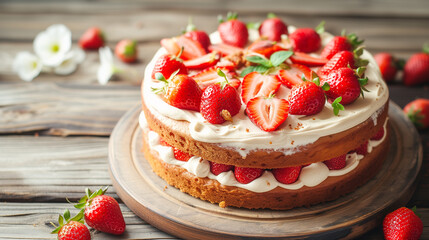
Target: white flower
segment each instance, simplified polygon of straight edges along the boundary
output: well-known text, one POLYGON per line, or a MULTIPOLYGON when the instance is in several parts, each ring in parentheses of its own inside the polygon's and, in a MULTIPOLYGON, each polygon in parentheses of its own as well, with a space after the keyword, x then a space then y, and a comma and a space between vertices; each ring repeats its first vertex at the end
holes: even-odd
POLYGON ((54 72, 59 75, 67 75, 73 73, 77 68, 78 64, 82 63, 85 57, 85 53, 82 49, 76 48, 78 49, 74 49, 71 51, 67 52, 65 56, 64 57, 64 61, 58 66, 54 68, 54 72))
POLYGON ((111 79, 113 75, 120 71, 114 64, 114 60, 112 52, 110 48, 106 46, 107 47, 103 47, 99 48, 100 66, 98 69, 97 76, 98 82, 103 85, 107 84, 107 82, 111 79))
POLYGON ((33 45, 34 50, 37 55, 41 60, 43 64, 47 66, 54 67, 58 66, 64 62, 66 54, 70 51, 72 43, 71 35, 71 31, 64 25, 60 24, 56 24, 49 27, 44 31, 38 34, 35 39, 33 45))
POLYGON ((29 52, 19 52, 15 58, 13 62, 13 71, 17 73, 22 80, 27 81, 31 81, 36 77, 39 75, 42 70, 43 65, 41 61, 38 57, 34 55, 29 52))

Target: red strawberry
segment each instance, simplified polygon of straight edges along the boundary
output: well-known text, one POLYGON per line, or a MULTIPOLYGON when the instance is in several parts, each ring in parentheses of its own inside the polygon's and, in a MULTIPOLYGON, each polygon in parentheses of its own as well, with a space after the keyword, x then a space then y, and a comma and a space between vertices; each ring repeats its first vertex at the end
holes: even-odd
POLYGON ((274 42, 269 40, 260 40, 252 43, 248 48, 248 50, 263 55, 268 58, 275 52, 283 50, 285 50, 285 49, 274 42))
MULTIPOLYGON (((209 86, 205 89, 201 97, 201 102, 200 111, 205 120, 213 124, 220 124, 228 120, 232 120, 232 116, 237 114, 241 108, 241 101, 238 93, 236 89, 227 83, 226 79, 221 83, 216 83, 209 86)), ((219 70, 218 72, 222 77, 226 78, 226 77, 223 72, 219 70)))
POLYGON ((258 30, 259 30, 259 35, 263 38, 267 38, 268 40, 275 41, 280 41, 281 39, 281 35, 285 34, 286 35, 288 34, 288 30, 287 26, 281 19, 277 17, 273 14, 269 14, 267 19, 264 20, 261 24, 258 30))
POLYGON ((417 128, 421 129, 425 129, 429 127, 429 99, 424 99, 420 98, 413 101, 409 103, 404 107, 404 111, 417 128))
POLYGON ((197 30, 195 25, 190 22, 187 27, 184 36, 189 38, 200 43, 203 48, 207 51, 208 51, 208 48, 211 44, 210 38, 206 32, 201 30, 197 30))
POLYGON ((321 39, 319 35, 314 29, 308 28, 300 28, 302 29, 297 29, 289 35, 289 38, 292 44, 294 51, 299 52, 309 53, 317 51, 321 46, 321 39))
POLYGON ((105 45, 105 38, 103 33, 100 29, 96 27, 93 27, 86 30, 79 40, 79 44, 81 48, 86 50, 93 49, 97 49, 105 45))
POLYGON ((383 221, 383 228, 384 238, 387 240, 418 240, 422 234, 423 230, 423 224, 421 219, 416 215, 414 211, 405 207, 402 207, 386 215, 383 221))
POLYGON ((189 154, 178 149, 173 147, 173 151, 174 155, 177 160, 186 162, 193 156, 189 154))
POLYGON ((197 58, 185 61, 184 64, 186 67, 187 68, 191 70, 199 70, 203 69, 216 65, 217 63, 220 59, 220 54, 216 52, 212 52, 197 58))
POLYGON ((290 58, 293 63, 298 64, 304 65, 310 67, 322 66, 326 64, 328 61, 329 60, 325 58, 315 57, 310 55, 302 52, 294 52, 294 53, 290 58))
POLYGON ((234 169, 234 166, 230 165, 222 164, 221 163, 209 162, 210 166, 210 170, 213 174, 217 176, 218 175, 223 172, 226 172, 234 169))
POLYGON ((263 97, 267 97, 271 94, 275 93, 280 87, 281 83, 277 76, 273 75, 264 75, 260 73, 256 72, 251 72, 244 77, 242 83, 242 87, 241 96, 242 100, 246 105, 252 98, 261 96, 263 97))
POLYGON ((179 53, 182 51, 181 48, 175 39, 171 38, 163 38, 165 39, 161 39, 160 44, 166 49, 168 53, 174 56, 179 56, 179 53))
POLYGON ((136 61, 137 57, 137 45, 136 41, 128 40, 129 39, 125 39, 118 42, 115 48, 115 53, 117 57, 121 60, 126 63, 131 63, 136 61))
POLYGON ((208 68, 192 76, 196 82, 197 82, 200 87, 200 88, 204 90, 207 86, 212 85, 212 84, 221 82, 225 79, 218 75, 218 69, 222 70, 220 71, 226 72, 226 74, 230 80, 229 79, 229 84, 235 88, 238 88, 240 81, 237 79, 233 78, 233 74, 232 73, 228 71, 228 68, 215 66, 215 67, 208 68))
POLYGON ((392 54, 386 52, 382 52, 374 55, 374 59, 375 59, 380 70, 383 78, 386 82, 390 82, 394 81, 398 70, 402 69, 403 66, 401 66, 401 61, 396 60, 392 55, 392 54))
POLYGON ((322 77, 326 77, 329 73, 340 68, 344 68, 350 66, 351 68, 355 68, 355 56, 353 52, 347 51, 341 51, 334 55, 323 67, 318 70, 318 75, 322 77))
POLYGON ((183 62, 183 60, 178 57, 174 55, 169 54, 165 54, 158 58, 155 64, 154 68, 152 72, 152 79, 156 79, 155 73, 161 73, 167 80, 175 71, 179 70, 178 74, 188 74, 188 71, 186 67, 183 62))
POLYGON ((58 239, 59 240, 90 240, 91 236, 89 231, 87 227, 83 224, 83 212, 81 212, 74 217, 70 219, 70 214, 69 210, 66 210, 63 216, 61 215, 60 214, 59 221, 60 226, 55 229, 55 230, 51 232, 52 234, 57 233, 58 239))
POLYGON ((326 78, 322 78, 322 84, 326 82, 329 84, 330 88, 326 93, 328 99, 332 101, 340 97, 343 99, 339 102, 344 105, 349 104, 355 101, 363 91, 362 92, 361 86, 365 86, 368 80, 367 78, 359 78, 362 76, 362 72, 361 68, 356 71, 350 68, 339 68, 339 69, 332 71, 326 78))
POLYGON ((362 40, 358 40, 358 37, 354 34, 350 34, 346 36, 345 35, 333 37, 325 46, 321 53, 321 57, 325 58, 330 59, 337 53, 341 51, 352 51, 358 47, 363 41, 362 40))
POLYGON ((297 181, 298 178, 300 174, 302 167, 303 166, 297 166, 295 167, 290 167, 274 169, 273 168, 272 172, 277 181, 284 184, 291 184, 297 181))
POLYGON ((326 101, 324 92, 322 88, 313 82, 309 81, 305 81, 300 84, 293 86, 288 96, 289 108, 289 114, 300 115, 313 115, 318 113, 322 110, 324 106, 326 101))
POLYGON ((423 84, 429 82, 429 46, 424 46, 423 52, 414 54, 409 58, 404 67, 404 71, 403 80, 404 84, 408 86, 415 85, 423 84))
POLYGON ((251 182, 261 176, 264 170, 265 169, 255 168, 239 167, 235 167, 234 169, 234 173, 235 177, 238 182, 243 184, 247 184, 251 182))
POLYGON ((381 127, 380 129, 375 135, 370 138, 370 140, 375 140, 377 141, 382 139, 385 133, 384 128, 385 127, 381 127))
POLYGON ((157 79, 165 82, 165 87, 162 89, 157 89, 156 91, 162 94, 165 101, 172 106, 182 109, 197 111, 199 111, 202 93, 201 89, 194 79, 184 74, 177 74, 173 73, 173 74, 167 81, 162 75, 157 79))
POLYGON ((187 60, 193 59, 206 55, 207 53, 203 46, 197 41, 194 40, 183 35, 179 36, 176 40, 180 48, 183 47, 183 52, 181 56, 182 59, 187 60))
POLYGON ((93 193, 88 189, 86 189, 86 195, 74 206, 79 209, 84 209, 85 222, 91 227, 97 230, 108 233, 118 235, 122 234, 126 228, 124 219, 121 210, 117 201, 113 197, 106 195, 104 195, 107 190, 107 188, 103 190, 101 189, 93 193))
POLYGON ((209 46, 209 50, 213 52, 214 51, 221 53, 222 56, 226 56, 231 55, 235 53, 241 52, 244 50, 243 48, 230 45, 222 43, 217 43, 219 44, 213 44, 209 46))
POLYGON ((354 151, 358 154, 362 155, 366 156, 364 155, 368 154, 368 141, 366 141, 356 149, 354 151))
POLYGON ((248 30, 246 24, 245 24, 239 20, 237 20, 238 15, 235 13, 228 13, 227 20, 228 21, 222 21, 221 19, 221 22, 218 27, 218 31, 220 35, 220 37, 223 42, 223 43, 237 47, 242 48, 247 44, 248 40, 248 30))
POLYGON ((303 76, 307 79, 311 79, 312 77, 312 70, 308 67, 304 65, 298 64, 291 64, 289 69, 283 69, 279 70, 278 75, 278 77, 284 85, 285 84, 288 88, 292 88, 295 85, 297 85, 303 82, 302 77, 303 76))
POLYGON ((338 157, 337 157, 324 161, 324 164, 331 170, 338 170, 344 168, 346 165, 346 154, 345 154, 338 157))
POLYGON ((265 131, 274 131, 287 119, 289 106, 287 101, 284 99, 279 99, 272 96, 267 98, 265 97, 259 97, 253 98, 249 101, 247 105, 246 112, 251 121, 260 128, 265 131))

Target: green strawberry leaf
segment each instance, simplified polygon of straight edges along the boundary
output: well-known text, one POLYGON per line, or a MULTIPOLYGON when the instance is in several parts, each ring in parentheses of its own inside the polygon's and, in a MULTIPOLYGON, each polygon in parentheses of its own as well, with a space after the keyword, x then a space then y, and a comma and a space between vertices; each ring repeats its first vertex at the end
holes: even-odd
POLYGON ((70 212, 67 208, 64 213, 64 220, 68 222, 70 219, 70 212))
POLYGON ((252 72, 254 72, 255 66, 251 66, 247 67, 244 69, 243 70, 240 74, 241 77, 243 77, 252 72))
POLYGON ((318 34, 322 34, 325 30, 324 25, 325 25, 325 21, 323 21, 317 26, 316 26, 315 30, 318 34))
POLYGON ((344 110, 344 106, 340 103, 342 99, 342 97, 339 97, 337 98, 333 101, 331 105, 332 105, 334 114, 336 116, 338 116, 340 110, 344 110))
POLYGON ((320 87, 325 91, 329 91, 330 90, 330 86, 328 82, 324 82, 324 84, 320 87))
POLYGON ((83 220, 84 214, 84 209, 82 209, 77 215, 70 219, 70 221, 74 221, 81 222, 83 220))
POLYGON ((261 25, 261 22, 250 22, 246 24, 246 27, 249 29, 253 29, 258 30, 261 25))
POLYGON ((270 56, 270 61, 272 66, 276 67, 278 66, 291 56, 293 55, 293 51, 278 51, 274 53, 270 56))
POLYGON ((64 225, 64 217, 61 215, 59 215, 58 221, 60 225, 60 226, 64 225))
POLYGON ((250 62, 262 65, 267 67, 271 67, 273 66, 271 62, 267 59, 263 57, 255 55, 251 56, 247 56, 246 59, 250 62))

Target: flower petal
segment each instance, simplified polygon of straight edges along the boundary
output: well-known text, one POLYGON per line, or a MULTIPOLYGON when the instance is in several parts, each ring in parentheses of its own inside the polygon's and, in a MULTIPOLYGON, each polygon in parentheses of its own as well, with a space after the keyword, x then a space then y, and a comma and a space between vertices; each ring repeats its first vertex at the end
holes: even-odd
POLYGON ((114 75, 116 67, 114 65, 113 59, 113 55, 111 49, 108 47, 101 47, 100 49, 99 47, 100 66, 98 69, 97 74, 97 78, 99 83, 103 85, 107 84, 107 83, 111 78, 114 75))
POLYGON ((27 81, 31 81, 40 74, 41 71, 43 66, 42 63, 39 58, 29 52, 19 52, 15 58, 13 62, 13 71, 17 73, 22 80, 27 81))

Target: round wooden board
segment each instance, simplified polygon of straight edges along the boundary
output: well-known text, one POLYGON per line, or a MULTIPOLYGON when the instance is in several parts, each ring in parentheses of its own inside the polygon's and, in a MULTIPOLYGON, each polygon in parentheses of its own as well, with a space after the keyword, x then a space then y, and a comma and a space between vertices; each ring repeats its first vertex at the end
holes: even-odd
POLYGON ((391 210, 405 204, 411 197, 415 187, 416 178, 420 170, 422 162, 422 147, 416 130, 397 105, 390 103, 389 114, 392 131, 391 138, 391 145, 388 156, 381 171, 376 177, 353 193, 339 199, 307 208, 298 208, 284 211, 266 210, 252 210, 233 208, 221 208, 216 205, 192 197, 167 184, 152 171, 150 166, 142 154, 142 132, 139 127, 138 122, 141 106, 136 106, 124 115, 115 128, 111 136, 109 146, 109 156, 110 172, 114 187, 122 200, 135 214, 159 229, 181 238, 190 239, 306 239, 310 238, 319 239, 349 239, 361 235, 381 223, 383 217, 391 210))

